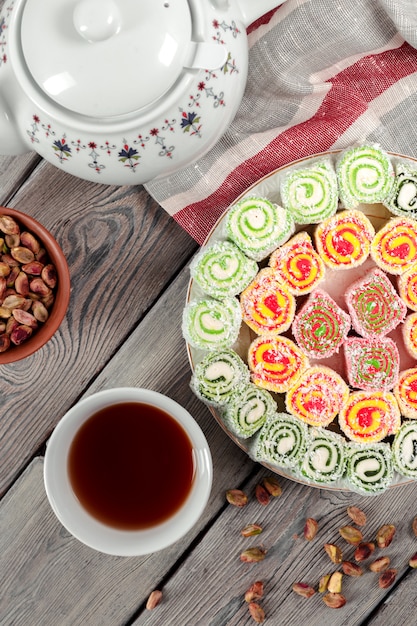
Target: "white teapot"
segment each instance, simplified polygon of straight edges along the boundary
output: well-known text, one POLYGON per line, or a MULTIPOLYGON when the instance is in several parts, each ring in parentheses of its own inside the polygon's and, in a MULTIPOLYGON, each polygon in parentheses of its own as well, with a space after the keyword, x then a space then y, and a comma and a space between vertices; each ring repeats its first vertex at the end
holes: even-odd
POLYGON ((33 150, 63 170, 86 180, 115 185, 140 184, 168 174, 194 162, 211 149, 230 124, 242 99, 247 77, 248 55, 246 27, 263 14, 281 4, 285 0, 59 0, 6 0, 0 13, 0 155, 14 155, 33 150))

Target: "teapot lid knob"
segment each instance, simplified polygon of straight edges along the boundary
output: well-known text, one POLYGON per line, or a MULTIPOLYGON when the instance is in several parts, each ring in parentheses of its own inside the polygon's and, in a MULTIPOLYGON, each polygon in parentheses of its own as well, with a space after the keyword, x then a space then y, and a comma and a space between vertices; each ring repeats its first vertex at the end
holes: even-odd
POLYGON ((25 63, 24 70, 40 91, 49 101, 62 107, 66 112, 96 119, 116 118, 122 122, 122 116, 148 114, 168 98, 175 99, 174 91, 183 87, 189 71, 190 57, 194 51, 192 44, 193 23, 189 0, 59 0, 23 0, 19 42, 25 63), (42 8, 42 38, 33 26, 39 21, 40 4, 42 8))
POLYGON ((85 39, 90 42, 96 42, 108 39, 119 32, 121 25, 121 16, 118 6, 114 0, 81 0, 75 5, 73 16, 74 25, 78 33, 85 39))

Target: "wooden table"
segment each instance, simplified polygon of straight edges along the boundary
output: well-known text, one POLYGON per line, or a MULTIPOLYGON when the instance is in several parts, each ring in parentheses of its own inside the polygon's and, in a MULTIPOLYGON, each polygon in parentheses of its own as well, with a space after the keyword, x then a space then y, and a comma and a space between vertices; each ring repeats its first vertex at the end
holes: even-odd
POLYGON ((349 493, 315 489, 279 477, 283 494, 264 507, 254 498, 255 487, 269 471, 253 462, 224 433, 205 406, 196 399, 189 388, 190 370, 180 326, 189 273, 188 265, 198 246, 139 186, 117 188, 79 181, 31 154, 14 158, 0 157, 0 203, 34 215, 56 236, 68 259, 72 284, 70 308, 59 331, 45 347, 24 361, 0 367, 0 625, 5 626, 128 626, 242 626, 254 624, 243 596, 246 590, 256 580, 264 581, 265 595, 261 603, 268 617, 265 623, 278 626, 305 625, 416 624, 416 574, 408 566, 408 560, 417 550, 417 540, 410 527, 417 510, 417 483, 389 490, 379 497, 368 498, 349 493), (147 387, 171 396, 189 410, 201 426, 211 446, 214 465, 214 483, 208 506, 195 528, 174 546, 146 557, 126 558, 108 556, 91 550, 70 536, 56 519, 46 499, 43 484, 43 459, 45 444, 61 416, 80 398, 103 388, 125 385, 147 387), (292 583, 302 581, 317 587, 320 577, 337 569, 323 549, 325 543, 336 543, 343 548, 345 560, 352 559, 353 549, 339 536, 338 529, 350 522, 345 509, 353 503, 368 514, 363 536, 371 541, 382 524, 395 524, 397 531, 391 546, 377 555, 387 554, 398 571, 395 585, 380 590, 377 575, 364 566, 365 573, 359 578, 343 577, 346 606, 337 610, 326 607, 319 592, 307 600, 292 592, 292 583), (242 487, 249 496, 249 504, 241 510, 226 503, 225 490, 242 487), (261 543, 267 550, 266 558, 260 563, 242 563, 240 552, 261 543), (319 531, 312 543, 303 539, 304 522, 309 516, 318 520, 319 531), (144 607, 152 589, 162 589, 163 600, 152 612, 144 607), (240 530, 251 522, 263 526, 262 536, 242 538, 240 530))

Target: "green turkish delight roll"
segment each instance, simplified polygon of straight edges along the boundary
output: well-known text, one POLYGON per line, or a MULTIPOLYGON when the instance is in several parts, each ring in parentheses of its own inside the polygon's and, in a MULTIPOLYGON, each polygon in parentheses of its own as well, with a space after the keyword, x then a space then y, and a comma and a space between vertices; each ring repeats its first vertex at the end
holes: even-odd
POLYGON ((396 168, 396 174, 392 190, 384 204, 394 215, 401 216, 406 216, 417 219, 417 171, 403 164, 398 164, 396 168))
POLYGON ((280 245, 288 240, 294 231, 294 221, 291 215, 286 209, 263 198, 253 197, 248 197, 241 200, 231 207, 226 215, 225 226, 227 235, 249 258, 259 261, 265 258, 280 245))
POLYGON ((336 174, 330 159, 314 164, 306 168, 295 169, 289 172, 282 181, 280 189, 283 205, 292 215, 296 224, 317 224, 335 214, 338 206, 338 191, 336 174))
POLYGON ((310 480, 318 483, 329 484, 341 479, 344 474, 346 465, 345 440, 341 435, 322 428, 310 428, 307 444, 307 448, 300 468, 301 474, 310 480))
POLYGON ((358 444, 352 444, 346 445, 347 455, 347 464, 346 473, 347 481, 352 490, 365 495, 377 495, 386 490, 391 483, 394 470, 390 445, 388 443, 358 444))
POLYGON ((205 356, 195 367, 194 373, 191 380, 191 387, 195 394, 202 400, 208 404, 219 407, 224 405, 229 401, 231 396, 245 387, 249 382, 249 369, 237 353, 230 349, 209 351, 205 356))
POLYGON ((344 150, 337 161, 336 166, 340 200, 345 207, 349 209, 356 208, 360 203, 369 204, 384 202, 392 190, 394 179, 394 169, 388 154, 377 145, 357 145, 344 150))
POLYGON ((241 308, 237 298, 227 298, 220 300, 209 298, 196 301, 190 302, 184 309, 182 323, 182 332, 186 341, 193 347, 208 350, 231 347, 238 337, 242 319, 241 308))
POLYGON ((235 245, 231 242, 225 241, 220 241, 202 248, 193 259, 190 268, 190 272, 192 277, 205 293, 215 298, 222 298, 235 296, 246 288, 258 272, 258 267, 256 262, 250 259, 235 245))
POLYGON ((250 382, 247 386, 233 394, 224 408, 222 415, 225 425, 231 432, 237 436, 245 439, 250 437, 256 433, 263 425, 268 418, 275 414, 277 408, 277 404, 268 391, 258 387, 250 382))
POLYGON ((256 440, 254 446, 254 455, 256 460, 261 461, 265 461, 277 466, 294 469, 298 467, 305 453, 308 434, 308 426, 300 420, 285 413, 277 413, 269 418, 256 436, 256 440))
POLYGON ((392 446, 392 451, 394 464, 394 468, 402 475, 408 477, 416 479, 417 477, 417 420, 405 420, 395 436, 392 446))

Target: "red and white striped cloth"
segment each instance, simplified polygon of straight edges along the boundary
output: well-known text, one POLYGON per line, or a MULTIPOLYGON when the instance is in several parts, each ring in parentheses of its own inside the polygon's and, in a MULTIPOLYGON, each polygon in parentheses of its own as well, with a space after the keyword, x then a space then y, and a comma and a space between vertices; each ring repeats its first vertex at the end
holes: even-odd
POLYGON ((226 133, 210 152, 195 164, 168 177, 145 185, 147 190, 170 215, 199 243, 203 242, 217 220, 232 202, 250 185, 269 172, 296 159, 365 140, 379 143, 386 150, 417 157, 417 0, 287 0, 283 5, 261 18, 248 29, 249 49, 249 75, 245 94, 235 119, 226 133))

